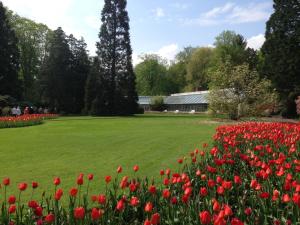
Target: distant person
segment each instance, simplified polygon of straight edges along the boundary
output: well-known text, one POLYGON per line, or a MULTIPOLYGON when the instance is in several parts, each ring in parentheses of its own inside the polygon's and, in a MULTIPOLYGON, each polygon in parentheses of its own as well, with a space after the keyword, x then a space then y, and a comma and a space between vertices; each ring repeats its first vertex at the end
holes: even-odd
POLYGON ((46 107, 44 110, 44 114, 48 114, 49 112, 48 108, 46 107))
POLYGON ((39 114, 43 114, 43 108, 41 107, 39 107, 38 112, 39 114))
POLYGON ((19 116, 22 114, 21 110, 19 106, 17 106, 16 111, 16 115, 19 116))
POLYGON ((24 115, 28 115, 29 113, 29 107, 26 106, 24 110, 24 115))
POLYGON ((16 117, 17 115, 17 108, 14 106, 11 110, 11 112, 12 116, 16 117))

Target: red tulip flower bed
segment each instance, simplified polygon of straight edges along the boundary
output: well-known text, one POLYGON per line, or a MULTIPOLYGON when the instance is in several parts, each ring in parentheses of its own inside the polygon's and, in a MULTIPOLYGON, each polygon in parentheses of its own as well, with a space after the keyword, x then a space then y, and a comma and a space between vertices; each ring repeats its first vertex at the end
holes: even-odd
POLYGON ((40 124, 46 119, 51 119, 56 118, 59 116, 55 114, 29 114, 27 115, 23 115, 16 117, 0 117, 0 128, 7 128, 20 127, 31 126, 40 124))
POLYGON ((239 125, 219 127, 214 137, 215 142, 214 147, 210 149, 204 144, 202 149, 194 149, 187 158, 178 159, 179 167, 178 171, 160 170, 161 181, 157 182, 151 180, 138 178, 137 173, 139 169, 138 165, 133 167, 134 175, 130 177, 122 175, 122 167, 118 167, 115 176, 106 176, 102 182, 106 186, 104 193, 89 193, 89 182, 97 182, 92 173, 86 177, 82 174, 78 176, 75 186, 69 190, 62 190, 60 186, 61 181, 58 177, 53 180, 54 193, 36 199, 34 195, 26 205, 22 204, 21 198, 24 191, 33 191, 38 187, 38 183, 33 182, 31 188, 25 183, 18 184, 19 192, 16 196, 6 196, 6 191, 11 181, 7 178, 3 180, 4 193, 0 220, 0 224, 88 224, 129 224, 160 225, 180 224, 184 225, 203 224, 223 225, 228 224, 234 225, 251 224, 259 225, 264 224, 300 224, 300 159, 299 154, 300 124, 270 123, 245 123, 239 125))

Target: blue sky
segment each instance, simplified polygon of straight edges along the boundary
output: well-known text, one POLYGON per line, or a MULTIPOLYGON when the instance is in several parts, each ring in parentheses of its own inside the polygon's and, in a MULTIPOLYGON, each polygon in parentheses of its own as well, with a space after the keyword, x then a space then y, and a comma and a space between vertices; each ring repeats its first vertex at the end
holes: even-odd
MULTIPOLYGON (((134 52, 133 58, 135 63, 139 62, 138 55, 145 53, 155 53, 170 60, 174 57, 176 53, 186 46, 212 46, 217 35, 224 30, 232 30, 243 35, 249 41, 249 46, 258 49, 264 42, 265 23, 273 11, 272 4, 272 0, 204 0, 128 0, 128 10, 130 18, 131 34, 132 45, 134 52)), ((60 26, 68 33, 73 33, 76 37, 84 36, 91 54, 93 55, 95 51, 95 43, 98 39, 98 34, 100 26, 100 15, 104 2, 103 0, 2 0, 5 5, 22 16, 47 24, 50 28, 54 29, 60 26)))

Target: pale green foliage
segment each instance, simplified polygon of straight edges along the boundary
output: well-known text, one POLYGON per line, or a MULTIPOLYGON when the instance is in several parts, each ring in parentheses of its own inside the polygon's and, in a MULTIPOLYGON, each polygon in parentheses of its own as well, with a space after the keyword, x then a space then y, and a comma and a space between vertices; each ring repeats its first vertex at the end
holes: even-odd
POLYGON ((204 48, 199 48, 193 52, 190 59, 188 64, 187 65, 187 76, 188 86, 187 90, 190 91, 198 90, 199 89, 206 90, 208 86, 208 70, 211 65, 211 61, 213 54, 213 49, 211 48, 206 48, 202 47, 204 48))
POLYGON ((230 63, 226 62, 219 67, 216 71, 212 72, 211 76, 209 100, 211 109, 216 112, 228 113, 231 118, 238 118, 242 116, 253 116, 262 115, 275 109, 277 101, 277 93, 272 88, 271 82, 266 79, 260 79, 258 72, 254 70, 250 70, 247 64, 236 66, 232 66, 230 63))
POLYGON ((152 54, 150 55, 146 55, 141 59, 144 61, 135 66, 135 72, 137 80, 137 88, 139 95, 150 95, 152 96, 166 94, 167 90, 166 91, 167 75, 167 62, 163 59, 156 55, 152 54))

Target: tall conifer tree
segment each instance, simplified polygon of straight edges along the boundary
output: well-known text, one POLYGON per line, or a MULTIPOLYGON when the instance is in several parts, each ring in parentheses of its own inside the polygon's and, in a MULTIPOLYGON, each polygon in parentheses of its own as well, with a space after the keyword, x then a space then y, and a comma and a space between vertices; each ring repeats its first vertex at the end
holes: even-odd
POLYGON ((19 62, 19 51, 17 45, 17 39, 14 31, 10 25, 6 14, 6 10, 0 0, 0 95, 9 95, 16 98, 20 98, 21 93, 20 82, 18 78, 19 62))
POLYGON ((105 4, 102 13, 102 23, 99 35, 100 40, 97 44, 97 53, 99 60, 99 76, 101 77, 99 80, 99 88, 93 102, 93 107, 94 114, 103 115, 127 115, 135 113, 137 109, 137 95, 135 85, 135 76, 132 63, 132 51, 130 42, 129 25, 129 18, 126 10, 127 0, 105 0, 105 4))
POLYGON ((265 58, 264 69, 264 73, 273 83, 281 95, 282 99, 285 99, 292 92, 300 89, 300 0, 274 0, 274 12, 267 23, 266 34, 266 40, 262 48, 262 51, 265 58))
POLYGON ((53 35, 50 41, 48 50, 49 54, 46 58, 44 63, 41 69, 41 84, 43 92, 43 100, 52 108, 56 107, 58 111, 69 112, 70 103, 68 98, 69 94, 67 88, 68 81, 71 67, 71 61, 72 55, 68 43, 67 37, 61 27, 53 32, 53 35))

